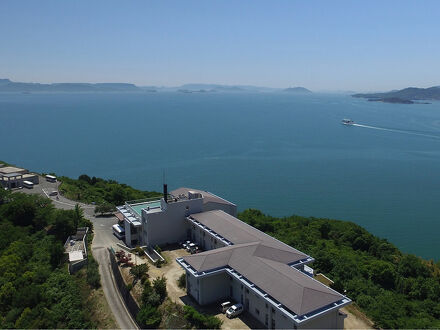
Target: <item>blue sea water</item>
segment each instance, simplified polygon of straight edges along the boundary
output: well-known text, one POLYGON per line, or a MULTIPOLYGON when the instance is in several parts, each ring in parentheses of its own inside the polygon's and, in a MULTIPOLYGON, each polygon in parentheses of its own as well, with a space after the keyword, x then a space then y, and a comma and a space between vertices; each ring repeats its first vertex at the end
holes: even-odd
POLYGON ((333 218, 354 221, 380 237, 386 238, 403 250, 428 258, 440 259, 440 220, 440 103, 404 105, 370 102, 345 95, 316 94, 304 96, 285 94, 227 94, 219 93, 201 94, 165 93, 137 94, 0 94, 0 159, 40 172, 50 172, 75 177, 83 173, 117 180, 144 190, 161 190, 163 170, 170 189, 186 186, 209 190, 236 203, 240 210, 253 207, 275 216, 298 215, 333 218), (346 127, 340 124, 341 118, 350 118, 363 126, 346 127))

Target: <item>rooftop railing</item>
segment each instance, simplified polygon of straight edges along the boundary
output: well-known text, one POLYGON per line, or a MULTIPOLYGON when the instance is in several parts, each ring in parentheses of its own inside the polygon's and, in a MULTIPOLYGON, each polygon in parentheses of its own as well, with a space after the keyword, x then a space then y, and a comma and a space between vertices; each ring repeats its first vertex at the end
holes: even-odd
POLYGON ((126 206, 127 204, 132 205, 141 204, 149 202, 161 200, 162 196, 155 196, 157 197, 153 197, 141 199, 127 201, 125 202, 126 206))

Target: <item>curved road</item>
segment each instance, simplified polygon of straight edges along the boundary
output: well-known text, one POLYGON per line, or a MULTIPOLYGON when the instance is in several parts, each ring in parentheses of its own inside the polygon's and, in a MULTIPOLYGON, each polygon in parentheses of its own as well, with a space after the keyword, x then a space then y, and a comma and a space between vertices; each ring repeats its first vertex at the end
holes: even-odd
MULTIPOLYGON (((78 203, 84 211, 84 215, 87 219, 91 220, 94 226, 94 237, 92 243, 92 253, 94 257, 99 264, 99 270, 101 278, 101 282, 105 296, 117 323, 120 329, 138 329, 137 325, 132 318, 117 288, 110 265, 109 253, 107 249, 110 247, 116 248, 116 243, 120 241, 112 234, 112 225, 118 222, 116 217, 94 217, 94 206, 81 203, 78 203)), ((65 209, 73 209, 77 203, 61 196, 57 199, 48 195, 50 191, 58 190, 58 183, 50 183, 40 176, 40 184, 36 185, 32 190, 25 189, 21 192, 32 193, 38 193, 44 195, 52 200, 56 208, 65 209)))

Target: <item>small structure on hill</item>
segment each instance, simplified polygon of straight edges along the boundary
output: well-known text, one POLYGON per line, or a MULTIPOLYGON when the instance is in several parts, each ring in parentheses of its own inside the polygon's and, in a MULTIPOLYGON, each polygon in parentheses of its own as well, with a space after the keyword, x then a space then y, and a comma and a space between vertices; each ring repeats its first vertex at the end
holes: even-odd
POLYGON ((34 184, 39 184, 39 179, 38 175, 34 173, 30 173, 29 171, 25 169, 12 166, 4 166, 4 164, 0 164, 0 186, 9 189, 19 188, 23 187, 23 181, 28 181, 34 184))
POLYGON ((89 228, 87 227, 81 227, 83 228, 78 228, 76 234, 68 237, 66 241, 64 246, 66 255, 68 253, 69 265, 69 271, 71 274, 74 273, 80 269, 86 264, 88 260, 87 253, 87 235, 89 228))

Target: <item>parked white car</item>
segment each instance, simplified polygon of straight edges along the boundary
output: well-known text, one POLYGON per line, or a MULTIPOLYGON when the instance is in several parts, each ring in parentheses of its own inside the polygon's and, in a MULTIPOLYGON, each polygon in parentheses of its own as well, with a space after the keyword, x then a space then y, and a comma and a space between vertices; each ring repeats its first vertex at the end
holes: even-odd
POLYGON ((232 306, 226 311, 226 316, 229 318, 233 318, 239 315, 243 312, 243 305, 239 303, 232 306))
POLYGON ((186 251, 191 252, 196 250, 196 245, 193 243, 189 243, 186 247, 186 251))
POLYGON ((220 310, 222 314, 223 313, 224 314, 231 306, 233 304, 229 301, 225 301, 227 302, 223 302, 220 306, 220 310))

